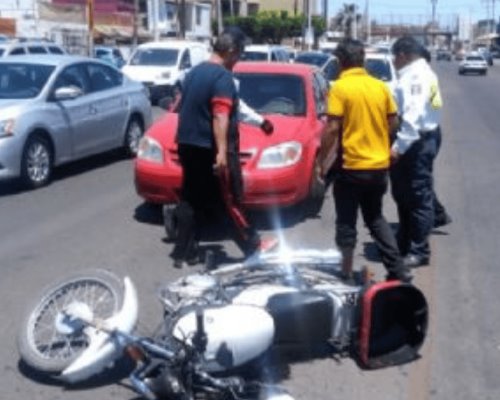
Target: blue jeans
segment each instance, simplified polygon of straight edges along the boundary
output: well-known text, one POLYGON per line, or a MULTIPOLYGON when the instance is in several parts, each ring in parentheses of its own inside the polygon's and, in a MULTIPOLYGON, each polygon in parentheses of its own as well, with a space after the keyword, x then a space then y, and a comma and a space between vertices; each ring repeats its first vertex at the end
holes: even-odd
POLYGON ((391 180, 392 194, 397 206, 399 221, 399 229, 397 235, 397 239, 400 250, 403 255, 413 255, 426 258, 430 256, 430 248, 427 240, 434 224, 433 163, 437 153, 439 140, 433 135, 441 133, 438 127, 436 130, 424 133, 419 140, 415 142, 391 169, 391 180))

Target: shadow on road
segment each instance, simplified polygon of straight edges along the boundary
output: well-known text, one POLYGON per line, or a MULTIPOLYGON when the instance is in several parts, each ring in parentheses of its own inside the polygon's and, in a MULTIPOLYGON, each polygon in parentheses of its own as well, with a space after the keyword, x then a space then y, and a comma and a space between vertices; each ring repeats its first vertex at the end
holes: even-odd
MULTIPOLYGON (((248 219, 255 228, 259 230, 267 230, 293 227, 304 220, 303 214, 298 206, 297 207, 279 208, 273 208, 266 210, 247 210, 246 213, 248 219)), ((134 219, 138 222, 155 225, 163 225, 162 205, 144 202, 134 208, 134 219)), ((209 235, 220 235, 219 231, 223 228, 224 225, 231 224, 225 212, 222 212, 215 207, 210 214, 204 215, 203 229, 210 233, 209 235)), ((320 218, 318 216, 313 218, 320 218)))
MULTIPOLYGON (((127 160, 129 157, 120 150, 113 150, 108 152, 86 158, 63 165, 54 169, 52 178, 52 182, 62 181, 63 180, 90 172, 100 168, 103 168, 117 162, 127 160)), ((10 179, 0 183, 0 196, 8 196, 30 191, 30 189, 23 186, 19 179, 10 179)))

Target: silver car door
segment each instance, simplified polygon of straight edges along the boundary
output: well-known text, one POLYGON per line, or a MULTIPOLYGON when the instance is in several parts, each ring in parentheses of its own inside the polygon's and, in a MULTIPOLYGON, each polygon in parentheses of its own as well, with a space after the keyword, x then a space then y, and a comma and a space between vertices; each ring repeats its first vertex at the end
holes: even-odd
POLYGON ((98 142, 102 151, 112 148, 119 147, 123 142, 124 133, 126 128, 129 104, 128 103, 128 96, 123 87, 123 77, 121 73, 113 68, 99 63, 88 63, 87 68, 90 80, 91 88, 91 93, 90 95, 93 100, 93 104, 97 111, 96 117, 99 121, 98 132, 99 139, 98 142))
POLYGON ((75 159, 94 153, 98 143, 97 123, 96 119, 97 111, 94 101, 90 95, 90 84, 84 64, 79 63, 69 66, 62 70, 56 80, 54 85, 53 92, 63 87, 75 87, 79 89, 81 93, 78 97, 57 101, 57 105, 61 110, 67 122, 67 126, 70 131, 72 147, 72 158, 75 159))

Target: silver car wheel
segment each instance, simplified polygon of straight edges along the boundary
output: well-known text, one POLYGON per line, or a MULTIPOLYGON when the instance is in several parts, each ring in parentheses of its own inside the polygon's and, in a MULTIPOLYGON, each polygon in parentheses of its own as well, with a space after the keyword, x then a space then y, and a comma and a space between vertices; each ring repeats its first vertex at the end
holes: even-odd
POLYGON ((51 161, 50 152, 44 143, 34 140, 36 141, 31 142, 27 150, 26 155, 26 170, 29 180, 36 184, 46 181, 50 173, 51 165, 51 161))
POLYGON ((129 123, 125 140, 126 140, 126 148, 129 153, 133 156, 137 155, 140 140, 143 136, 143 129, 140 123, 136 119, 132 119, 129 123))

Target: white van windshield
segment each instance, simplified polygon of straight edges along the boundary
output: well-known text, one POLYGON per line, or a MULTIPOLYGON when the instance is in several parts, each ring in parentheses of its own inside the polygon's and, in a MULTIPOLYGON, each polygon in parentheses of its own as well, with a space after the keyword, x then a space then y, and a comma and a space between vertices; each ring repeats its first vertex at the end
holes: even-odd
POLYGON ((179 51, 176 49, 158 49, 148 48, 146 49, 138 49, 134 54, 130 62, 130 65, 158 66, 175 66, 177 63, 178 55, 179 51))

